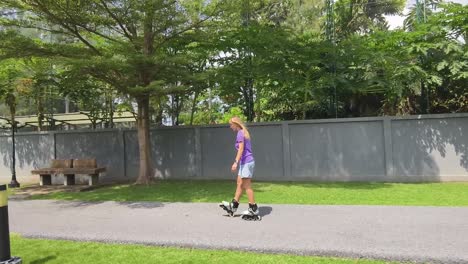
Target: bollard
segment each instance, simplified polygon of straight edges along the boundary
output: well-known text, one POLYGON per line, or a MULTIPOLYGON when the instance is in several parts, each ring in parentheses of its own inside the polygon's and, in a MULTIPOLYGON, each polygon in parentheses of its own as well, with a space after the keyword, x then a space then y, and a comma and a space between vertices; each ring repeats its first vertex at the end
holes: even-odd
POLYGON ((6 185, 0 185, 0 264, 21 264, 22 262, 21 258, 15 257, 12 258, 10 254, 10 241, 9 232, 8 209, 8 198, 6 185))

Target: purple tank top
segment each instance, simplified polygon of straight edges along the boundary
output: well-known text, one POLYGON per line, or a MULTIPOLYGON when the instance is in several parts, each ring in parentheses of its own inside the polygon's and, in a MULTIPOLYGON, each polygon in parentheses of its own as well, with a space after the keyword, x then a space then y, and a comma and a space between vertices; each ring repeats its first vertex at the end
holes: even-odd
POLYGON ((238 151, 240 142, 244 142, 244 150, 241 156, 240 162, 238 163, 243 164, 248 163, 254 161, 254 159, 252 151, 251 143, 250 139, 245 138, 243 130, 239 130, 237 134, 236 143, 235 142, 235 147, 238 151))

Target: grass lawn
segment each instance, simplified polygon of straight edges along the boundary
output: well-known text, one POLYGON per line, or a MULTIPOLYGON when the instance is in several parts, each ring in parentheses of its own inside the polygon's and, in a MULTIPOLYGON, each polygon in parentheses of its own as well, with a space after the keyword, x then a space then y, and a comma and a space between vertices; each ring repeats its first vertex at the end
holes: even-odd
POLYGON ((35 239, 31 239, 23 238, 17 235, 11 235, 11 249, 12 255, 21 257, 24 264, 31 263, 37 264, 41 263, 56 264, 91 263, 95 264, 104 263, 137 263, 141 264, 146 263, 234 263, 304 263, 327 264, 365 264, 398 263, 373 260, 357 259, 343 259, 323 257, 296 256, 290 255, 263 254, 228 250, 210 250, 164 247, 158 247, 138 245, 130 245, 110 244, 90 242, 81 242, 35 239))
MULTIPOLYGON (((258 204, 306 204, 329 205, 404 205, 427 206, 468 206, 468 183, 339 183, 285 183, 255 182, 253 186, 258 204)), ((219 202, 223 200, 230 200, 233 196, 235 188, 235 181, 160 181, 150 186, 140 186, 128 184, 104 187, 84 192, 61 192, 44 195, 34 195, 31 199, 50 199, 96 201, 147 201, 170 202, 219 202)), ((240 202, 246 202, 245 194, 240 202)))

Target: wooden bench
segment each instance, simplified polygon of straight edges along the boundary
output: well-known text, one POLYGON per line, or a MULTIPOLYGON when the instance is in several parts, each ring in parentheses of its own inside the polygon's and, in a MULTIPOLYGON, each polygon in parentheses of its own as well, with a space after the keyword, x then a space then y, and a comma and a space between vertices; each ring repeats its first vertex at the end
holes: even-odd
MULTIPOLYGON (((73 161, 72 159, 60 160, 55 159, 51 161, 51 165, 50 168, 43 168, 31 171, 32 174, 39 174, 40 176, 40 185, 42 186, 47 185, 51 185, 52 184, 52 180, 51 176, 55 174, 61 174, 64 172, 61 170, 68 168, 72 168, 73 161)), ((64 184, 67 185, 67 183, 64 184)))
POLYGON ((49 185, 53 184, 50 176, 58 174, 63 174, 65 178, 64 183, 66 186, 75 184, 75 174, 83 174, 88 176, 88 185, 94 185, 98 184, 99 178, 99 174, 106 171, 105 167, 98 168, 97 165, 96 159, 75 159, 57 160, 55 159, 51 161, 51 168, 43 168, 30 171, 33 174, 40 175, 40 186, 49 185))

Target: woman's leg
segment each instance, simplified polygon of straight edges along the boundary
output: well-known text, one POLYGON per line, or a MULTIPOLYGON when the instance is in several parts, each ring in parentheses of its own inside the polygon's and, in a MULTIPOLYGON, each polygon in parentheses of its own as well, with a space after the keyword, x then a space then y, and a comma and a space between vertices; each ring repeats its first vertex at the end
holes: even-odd
POLYGON ((254 192, 251 186, 251 179, 249 178, 240 179, 242 180, 242 186, 244 190, 245 188, 248 198, 250 204, 255 204, 254 193, 254 192))
POLYGON ((234 198, 238 203, 241 196, 242 196, 243 190, 243 181, 241 177, 239 175, 237 178, 237 185, 235 194, 234 198))

